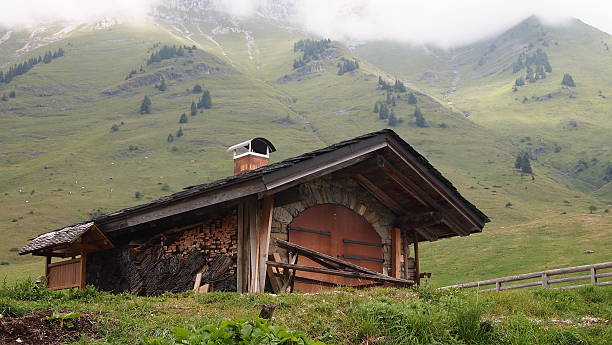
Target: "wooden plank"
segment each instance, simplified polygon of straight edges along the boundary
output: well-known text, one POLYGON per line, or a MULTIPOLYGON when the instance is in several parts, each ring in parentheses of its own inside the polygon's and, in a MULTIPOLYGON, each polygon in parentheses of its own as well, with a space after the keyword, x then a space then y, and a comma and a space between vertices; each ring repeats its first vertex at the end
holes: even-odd
POLYGON ((401 248, 402 250, 401 241, 401 236, 400 229, 396 227, 391 229, 392 234, 391 255, 392 262, 391 263, 391 276, 397 278, 401 278, 401 248))
POLYGON ((342 267, 350 269, 367 274, 376 275, 380 275, 384 276, 383 274, 367 269, 361 266, 356 265, 336 258, 319 252, 315 251, 293 243, 278 239, 275 240, 276 245, 280 247, 288 250, 293 251, 310 259, 315 259, 324 260, 342 267))
POLYGON ((45 267, 45 278, 46 282, 44 283, 48 284, 49 278, 49 267, 52 262, 52 260, 51 256, 46 256, 45 267))
POLYGON ((245 268, 246 264, 245 262, 248 255, 246 251, 245 236, 244 237, 245 232, 244 223, 245 225, 244 204, 240 203, 237 207, 237 223, 238 227, 237 260, 237 292, 246 292, 246 287, 245 282, 247 274, 248 274, 245 268))
POLYGON ((283 263, 277 263, 272 261, 268 261, 267 264, 272 266, 295 270, 333 275, 367 280, 382 281, 398 284, 406 285, 410 285, 414 283, 413 281, 404 279, 389 277, 391 276, 365 274, 365 273, 351 271, 337 270, 299 265, 295 265, 283 263))
POLYGON ((203 273, 201 271, 196 274, 196 276, 195 281, 193 289, 196 292, 198 292, 201 286, 202 276, 203 273))
POLYGON ((258 256, 257 261, 258 283, 256 290, 256 292, 264 292, 266 279, 267 268, 266 261, 268 257, 270 240, 272 217, 274 205, 274 196, 265 196, 261 202, 261 209, 258 213, 257 227, 258 235, 258 256))
POLYGON ((247 229, 248 233, 249 260, 248 265, 249 270, 248 281, 248 292, 257 292, 258 278, 259 277, 257 268, 258 252, 257 227, 257 199, 249 198, 245 205, 245 209, 247 213, 248 225, 247 229))
POLYGON ((84 289, 86 286, 86 270, 87 256, 87 252, 83 251, 81 254, 80 263, 80 272, 79 276, 80 284, 79 283, 80 289, 84 289))
POLYGON ((268 265, 266 265, 267 275, 268 280, 269 278, 271 288, 275 294, 280 294, 281 292, 281 283, 276 275, 274 271, 275 267, 268 265))

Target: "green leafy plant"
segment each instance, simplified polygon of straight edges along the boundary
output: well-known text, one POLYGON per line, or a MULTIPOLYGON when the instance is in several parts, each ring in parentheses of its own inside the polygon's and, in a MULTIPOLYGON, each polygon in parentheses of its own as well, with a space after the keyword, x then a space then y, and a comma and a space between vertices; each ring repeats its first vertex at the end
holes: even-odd
POLYGON ((69 320, 72 320, 78 318, 82 316, 82 314, 76 312, 66 313, 59 313, 55 312, 49 317, 48 317, 44 319, 52 323, 59 324, 59 327, 62 328, 66 327, 67 328, 72 328, 74 327, 74 323, 69 320))
POLYGON ((283 326, 274 325, 268 320, 259 318, 252 321, 247 320, 223 321, 217 324, 206 325, 202 327, 182 328, 174 328, 170 337, 160 337, 142 338, 141 343, 145 345, 174 345, 178 344, 203 345, 223 344, 232 345, 302 345, 325 345, 324 343, 307 339, 302 333, 296 331, 292 331, 283 326))

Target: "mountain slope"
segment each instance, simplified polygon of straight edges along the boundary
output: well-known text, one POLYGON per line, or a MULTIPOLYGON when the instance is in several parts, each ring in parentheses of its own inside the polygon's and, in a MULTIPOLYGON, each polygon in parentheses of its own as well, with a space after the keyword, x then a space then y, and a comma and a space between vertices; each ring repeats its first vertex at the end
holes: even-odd
POLYGON ((577 20, 558 26, 545 25, 535 17, 531 17, 504 33, 489 40, 447 51, 431 49, 427 47, 391 46, 387 43, 373 43, 358 47, 356 52, 385 69, 434 94, 438 94, 456 109, 464 113, 471 120, 493 130, 510 143, 516 152, 527 151, 556 181, 573 189, 593 193, 607 200, 612 200, 612 194, 601 189, 612 177, 612 143, 609 134, 612 129, 610 122, 612 89, 607 76, 612 75, 611 36, 577 20), (525 75, 525 69, 513 73, 513 65, 523 53, 528 56, 535 54, 539 49, 547 54, 552 70, 542 79, 514 88, 515 80, 525 75), (576 87, 562 86, 561 82, 565 73, 569 73, 576 81, 576 87), (387 47, 391 53, 386 55, 387 47))
MULTIPOLYGON (((117 23, 109 26, 84 25, 68 30, 66 36, 24 54, 15 54, 16 48, 29 42, 11 40, 12 47, 0 45, 3 62, 11 64, 62 47, 66 54, 48 64, 38 64, 8 84, 0 84, 0 94, 16 90, 16 97, 0 103, 0 202, 4 206, 0 218, 0 228, 6 239, 0 246, 0 259, 10 264, 0 267, 0 274, 13 273, 13 278, 41 272, 36 258, 18 258, 12 248, 20 247, 30 236, 87 218, 98 212, 110 211, 156 198, 186 186, 207 182, 230 174, 232 162, 225 148, 249 137, 266 136, 280 150, 271 158, 276 161, 389 125, 372 111, 376 103, 386 101, 386 91, 379 90, 378 75, 392 77, 393 70, 362 57, 359 69, 338 76, 338 62, 355 59, 355 53, 336 41, 317 59, 295 70, 291 64, 302 54, 294 51, 294 43, 311 36, 264 18, 239 20, 217 13, 194 14, 168 8, 151 23, 140 28, 117 23), (190 91, 198 83, 212 94, 213 107, 190 117, 190 104, 201 96, 190 91), (185 46, 183 55, 148 64, 147 59, 165 45, 185 46), (139 108, 145 94, 152 98, 151 114, 139 114, 139 108), (163 78, 168 87, 164 92, 155 87, 163 78), (187 114, 188 123, 179 124, 180 114, 187 114), (181 126, 185 136, 175 136, 181 126)), ((484 236, 474 241, 446 241, 422 246, 427 261, 437 264, 450 262, 438 277, 437 283, 452 282, 456 277, 450 270, 464 264, 455 260, 457 247, 473 253, 507 247, 504 228, 545 219, 544 224, 554 224, 557 232, 573 228, 572 223, 552 221, 563 212, 577 224, 588 223, 589 230, 610 225, 610 217, 571 217, 593 204, 605 209, 604 202, 558 183, 557 171, 543 163, 535 164, 536 177, 524 176, 512 168, 518 147, 513 136, 462 114, 463 106, 454 109, 423 91, 393 92, 396 98, 395 115, 404 121, 393 128, 413 145, 494 220, 484 236), (431 127, 422 128, 415 125, 415 106, 407 102, 409 92, 415 92, 418 105, 431 127)), ((600 237, 585 235, 583 245, 598 249, 589 259, 599 259, 605 252, 600 237)), ((553 254, 570 248, 571 242, 561 239, 544 244, 553 254)), ((487 274, 515 273, 514 267, 500 266, 505 268, 470 273, 473 280, 487 274)), ((548 257, 526 264, 523 270, 557 264, 548 257)), ((502 258, 477 254, 470 265, 502 258)), ((520 237, 526 242, 539 237, 525 230, 520 237)), ((507 252, 522 255, 521 248, 514 245, 507 252)), ((31 37, 31 32, 11 33, 15 37, 31 37)), ((59 26, 47 34, 64 30, 59 26)))

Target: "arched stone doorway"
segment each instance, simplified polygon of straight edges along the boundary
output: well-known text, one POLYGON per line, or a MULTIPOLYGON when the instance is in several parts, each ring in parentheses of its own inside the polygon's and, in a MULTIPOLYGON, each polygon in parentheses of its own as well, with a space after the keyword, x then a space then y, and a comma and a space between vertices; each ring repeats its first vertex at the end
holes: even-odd
MULTIPOLYGON (((377 272, 383 273, 383 243, 381 237, 364 217, 344 206, 336 204, 320 204, 307 209, 296 216, 288 226, 289 241, 320 252, 367 268, 377 272)), ((298 272, 295 287, 295 291, 316 291, 332 285, 348 285, 355 286, 371 284, 371 282, 362 280, 310 272, 298 272)), ((297 264, 318 267, 322 267, 315 262, 305 257, 299 257, 297 264)))

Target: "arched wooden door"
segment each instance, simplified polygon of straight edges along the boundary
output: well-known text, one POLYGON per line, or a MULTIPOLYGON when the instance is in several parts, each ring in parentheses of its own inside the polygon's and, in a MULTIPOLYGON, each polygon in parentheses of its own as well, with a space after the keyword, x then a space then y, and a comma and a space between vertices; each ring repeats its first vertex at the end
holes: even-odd
MULTIPOLYGON (((344 206, 332 204, 321 204, 308 209, 299 214, 288 226, 289 236, 289 241, 308 248, 367 268, 377 272, 383 273, 383 247, 381 238, 365 218, 344 206)), ((296 276, 295 290, 304 292, 317 291, 331 285, 350 285, 354 286, 368 284, 372 282, 351 278, 341 277, 309 272, 298 272, 296 276)), ((313 261, 304 257, 298 257, 298 264, 316 267, 322 267, 313 261)))

